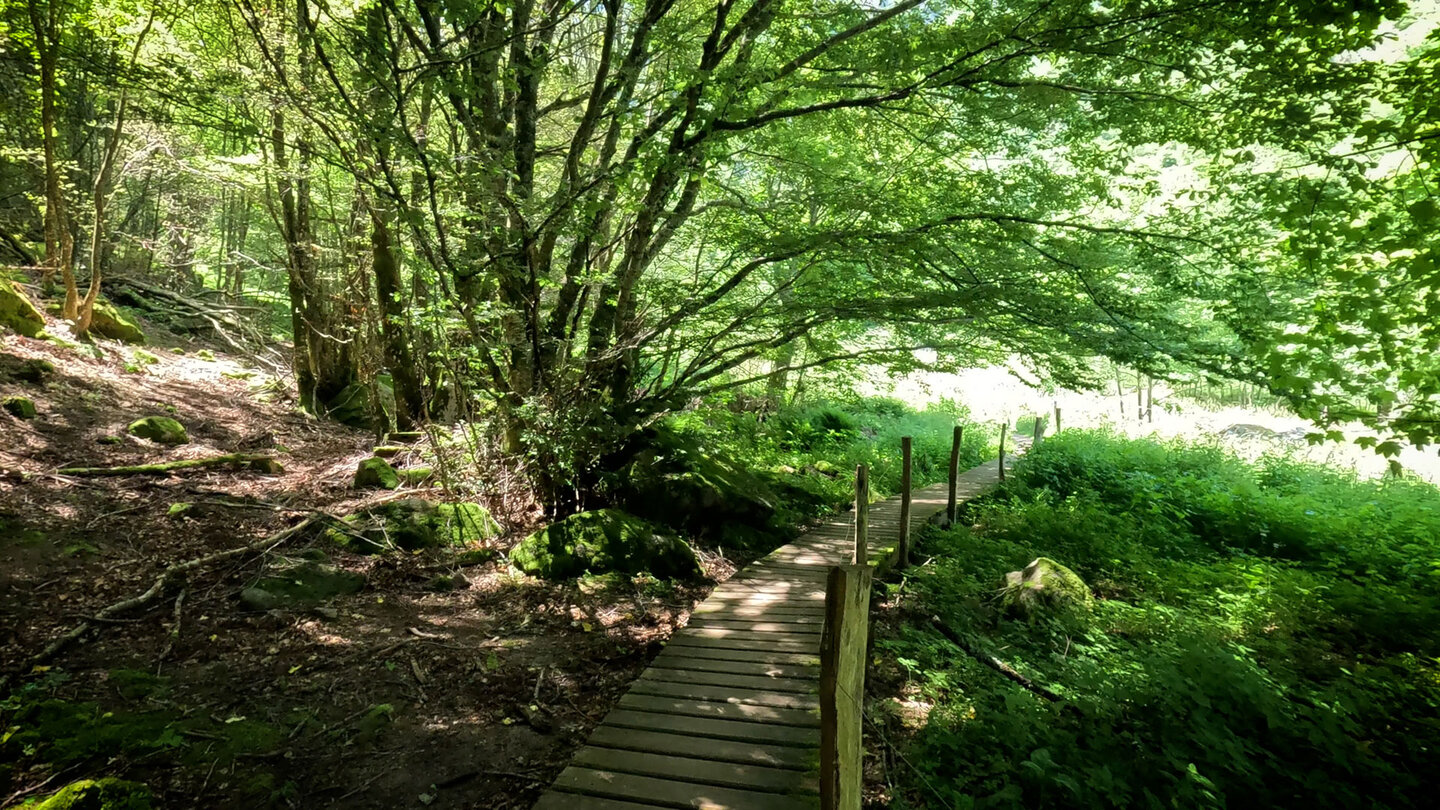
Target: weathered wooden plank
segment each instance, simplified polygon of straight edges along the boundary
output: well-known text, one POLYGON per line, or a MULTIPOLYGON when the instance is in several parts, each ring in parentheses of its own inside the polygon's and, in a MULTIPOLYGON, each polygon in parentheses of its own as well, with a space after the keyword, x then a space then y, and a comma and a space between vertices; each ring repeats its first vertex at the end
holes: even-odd
POLYGON ((790 632, 775 630, 755 631, 703 626, 687 627, 675 634, 674 639, 685 638, 721 639, 756 641, 767 643, 784 642, 809 645, 818 643, 818 634, 803 632, 790 632))
POLYGON ((547 790, 534 806, 534 810, 655 810, 662 806, 574 794, 547 790))
POLYGON ((735 705, 772 707, 812 711, 819 711, 819 695, 764 689, 750 689, 736 687, 662 681, 642 678, 634 682, 630 690, 630 694, 715 702, 735 705))
POLYGON ((772 725, 760 722, 687 716, 622 707, 612 710, 602 724, 619 728, 667 732, 734 741, 788 746, 811 750, 818 748, 818 737, 814 728, 782 725, 772 725))
POLYGON ((734 703, 684 699, 638 694, 632 691, 622 696, 618 703, 619 707, 642 711, 692 717, 733 720, 807 728, 818 728, 820 719, 817 712, 811 711, 734 703))
POLYGON ((813 775, 800 771, 714 761, 707 758, 682 757, 671 754, 644 753, 598 746, 592 744, 579 749, 571 764, 601 771, 610 771, 671 780, 778 793, 818 793, 818 782, 813 775))
POLYGON ((750 689, 815 695, 818 690, 818 679, 786 678, 758 675, 699 671, 689 668, 668 669, 658 661, 640 675, 640 679, 677 684, 689 684, 742 689, 750 689))
POLYGON ((570 766, 555 781, 555 789, 600 797, 630 800, 639 799, 664 806, 700 810, 815 810, 818 804, 815 798, 694 784, 650 777, 570 766))
POLYGON ((592 745, 636 751, 708 759, 713 761, 755 765, 799 771, 813 774, 818 765, 818 749, 769 744, 747 740, 743 742, 699 736, 692 733, 679 734, 602 725, 593 732, 589 741, 592 745))
POLYGON ((761 632, 806 633, 819 634, 823 626, 823 616, 817 617, 806 616, 789 618, 767 617, 762 621, 743 619, 736 617, 720 615, 721 616, 701 616, 693 617, 686 626, 692 628, 707 628, 761 632))
POLYGON ((664 651, 654 659, 651 666, 666 669, 683 670, 688 672, 730 674, 781 679, 794 679, 812 682, 818 679, 818 658, 811 664, 790 665, 759 662, 701 658, 684 655, 687 651, 683 647, 664 651))
POLYGON ((712 645, 702 646, 683 645, 672 648, 677 654, 687 657, 739 662, 769 663, 780 665, 799 665, 818 666, 818 650, 798 653, 763 649, 735 649, 712 645))
POLYGON ((725 638, 712 638, 682 633, 671 638, 668 642, 668 646, 676 646, 768 652, 818 654, 818 644, 812 641, 799 642, 725 638))

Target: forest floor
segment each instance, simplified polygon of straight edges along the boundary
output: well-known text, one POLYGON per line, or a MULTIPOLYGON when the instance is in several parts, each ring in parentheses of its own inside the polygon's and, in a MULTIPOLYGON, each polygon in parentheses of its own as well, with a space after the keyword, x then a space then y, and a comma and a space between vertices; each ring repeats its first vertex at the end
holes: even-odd
MULTIPOLYGON (((610 580, 546 583, 511 572, 501 556, 481 565, 457 567, 452 550, 368 556, 340 552, 309 532, 262 556, 245 556, 194 572, 185 584, 139 610, 106 622, 47 662, 32 660, 48 643, 100 609, 145 591, 165 566, 254 542, 320 511, 337 517, 394 497, 441 498, 439 488, 357 491, 350 484, 357 462, 371 454, 375 437, 303 415, 263 374, 214 347, 167 337, 144 351, 102 340, 97 353, 9 335, 0 351, 0 397, 22 395, 35 401, 39 417, 22 421, 0 411, 0 667, 7 677, 0 717, 43 734, 43 745, 0 747, 0 807, 16 806, 79 778, 115 775, 147 783, 165 807, 528 807, 709 587, 610 580), (237 595, 276 562, 307 551, 366 577, 365 589, 315 610, 244 611, 237 595), (281 474, 211 468, 148 476, 81 479, 56 472, 63 467, 137 464, 239 451, 273 453, 285 468, 281 474), (190 443, 171 448, 127 435, 125 425, 147 415, 171 415, 189 429, 190 443), (49 360, 57 369, 41 384, 21 382, 4 373, 31 359, 49 360), (461 588, 437 592, 433 578, 459 572, 461 588), (176 503, 194 504, 177 517, 169 513, 176 503)), ((501 552, 533 529, 540 517, 529 504, 481 482, 479 495, 506 531, 489 545, 501 552)), ((734 561, 701 554, 712 581, 734 573, 734 561)))

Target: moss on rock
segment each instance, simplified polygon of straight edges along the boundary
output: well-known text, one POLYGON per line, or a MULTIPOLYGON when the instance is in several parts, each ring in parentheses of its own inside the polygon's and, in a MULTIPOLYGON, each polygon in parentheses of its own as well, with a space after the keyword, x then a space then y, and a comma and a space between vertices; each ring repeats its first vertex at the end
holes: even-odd
POLYGON ((147 342, 146 334, 109 301, 101 298, 94 301, 90 331, 101 336, 132 344, 143 345, 147 342))
POLYGON ((305 607, 321 603, 338 596, 356 593, 363 589, 366 580, 363 575, 326 564, 310 561, 303 562, 281 569, 257 581, 253 586, 242 591, 240 596, 243 606, 253 610, 305 607))
POLYGON ((354 488, 373 488, 394 489, 399 486, 399 477, 395 470, 384 458, 372 457, 361 461, 357 467, 353 483, 354 488))
POLYGON ((599 573, 614 571, 629 573, 648 572, 662 578, 696 578, 702 573, 693 550, 685 541, 648 521, 618 509, 603 509, 572 515, 532 534, 510 552, 510 563, 524 572, 548 579, 570 578, 586 572, 599 573))
POLYGON ((1008 573, 998 599, 1000 605, 1008 612, 1027 617, 1088 611, 1093 608, 1094 600, 1087 583, 1070 569, 1049 558, 1041 557, 1034 560, 1022 570, 1008 573))
POLYGON ((83 780, 72 783, 38 804, 33 806, 33 810, 151 810, 154 803, 149 789, 143 784, 112 778, 104 778, 96 780, 83 780))
POLYGON ((0 324, 26 337, 36 337, 44 330, 45 322, 41 313, 17 283, 0 276, 0 324))
POLYGON ((188 434, 184 426, 173 418, 162 416, 148 416, 133 422, 127 427, 127 431, 132 435, 165 444, 176 445, 188 443, 188 434))
POLYGON ((34 419, 37 414, 36 406, 31 399, 21 396, 9 396, 0 401, 0 407, 16 418, 25 420, 34 419))
POLYGON ((738 524, 763 532, 773 529, 777 500, 774 490, 767 482, 721 454, 703 448, 695 438, 662 428, 646 431, 635 441, 640 445, 611 483, 616 504, 636 515, 706 541, 723 542, 719 535, 723 527, 738 524))
POLYGON ((473 503, 433 503, 422 499, 412 498, 392 502, 344 518, 345 529, 332 529, 327 532, 327 538, 341 546, 360 553, 378 553, 394 548, 410 551, 429 548, 459 547, 493 538, 501 534, 501 527, 481 504, 473 503))

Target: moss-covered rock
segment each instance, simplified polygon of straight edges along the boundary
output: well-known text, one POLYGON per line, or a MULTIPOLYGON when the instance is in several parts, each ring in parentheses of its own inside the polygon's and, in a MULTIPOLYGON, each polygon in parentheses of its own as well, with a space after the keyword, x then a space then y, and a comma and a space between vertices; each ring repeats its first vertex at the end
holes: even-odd
POLYGON ((104 778, 97 780, 83 780, 72 783, 38 804, 32 806, 32 810, 151 810, 153 806, 152 794, 144 784, 112 778, 104 778))
POLYGON ((94 301, 90 331, 94 334, 132 344, 143 345, 147 342, 146 334, 109 301, 101 298, 94 301))
POLYGON ((251 460, 248 466, 254 471, 269 475, 277 475, 285 473, 285 469, 282 463, 271 457, 262 457, 251 460))
POLYGON ((36 406, 31 399, 21 396, 9 396, 0 401, 0 407, 16 418, 26 420, 35 418, 37 414, 36 406))
POLYGON ((388 425, 394 412, 394 393, 388 375, 378 375, 375 381, 375 397, 381 412, 377 414, 373 405, 369 385, 359 381, 350 384, 337 395, 324 404, 325 413, 334 420, 355 428, 372 429, 378 424, 388 425))
POLYGON ((396 445, 381 445, 373 448, 372 452, 374 456, 388 459, 394 457, 408 448, 396 445))
POLYGON ((363 460, 358 464, 353 483, 354 488, 373 488, 394 489, 399 486, 399 477, 394 469, 384 458, 372 457, 363 460))
POLYGON ((524 572, 549 579, 570 578, 586 572, 599 573, 614 571, 629 573, 648 572, 663 578, 696 578, 702 573, 693 550, 685 541, 644 519, 618 509, 603 509, 573 515, 534 533, 517 545, 510 553, 510 563, 524 572))
POLYGON ((148 416, 133 422, 127 427, 127 431, 132 435, 165 444, 176 445, 188 443, 188 434, 184 426, 175 419, 164 416, 148 416))
POLYGON ((720 528, 733 524, 741 524, 762 531, 770 530, 775 516, 777 499, 774 490, 766 481, 719 453, 705 449, 692 437, 662 428, 645 431, 634 440, 627 459, 609 485, 617 505, 636 515, 705 541, 719 541, 720 528))
POLYGON ((280 608, 295 608, 313 606, 338 596, 352 594, 362 590, 366 581, 363 575, 320 562, 305 561, 276 571, 260 579, 252 586, 243 590, 240 595, 241 604, 250 610, 268 610, 280 608))
POLYGON ((477 503, 435 503, 413 498, 395 501, 344 518, 345 528, 328 530, 327 537, 338 545, 360 553, 378 553, 394 548, 410 551, 430 548, 459 547, 493 538, 501 534, 501 528, 485 508, 477 503))
POLYGON ((1051 614, 1061 614, 1090 611, 1095 601, 1087 584, 1070 569, 1049 558, 1041 557, 1034 560, 1022 570, 1007 573, 997 601, 1005 611, 1027 617, 1051 614))
POLYGON ((420 466, 416 467, 402 468, 396 471, 400 479, 403 483, 414 486, 422 485, 430 481, 434 478, 434 472, 432 468, 427 466, 420 466))
POLYGON ((47 360, 38 358, 22 358, 7 354, 0 354, 0 379, 11 380, 18 382, 36 384, 43 384, 56 370, 54 365, 47 360))
POLYGON ((42 314, 18 284, 0 276, 0 325, 8 328, 26 337, 36 337, 43 331, 45 324, 42 314))

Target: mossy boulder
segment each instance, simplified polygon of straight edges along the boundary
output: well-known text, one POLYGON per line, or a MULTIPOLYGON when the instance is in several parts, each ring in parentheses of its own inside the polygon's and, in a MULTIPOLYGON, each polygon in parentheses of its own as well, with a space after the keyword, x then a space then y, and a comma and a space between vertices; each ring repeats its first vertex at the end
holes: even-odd
POLYGON ((189 443, 188 434, 184 426, 173 418, 162 416, 149 416, 132 422, 127 428, 127 432, 135 436, 164 444, 175 445, 189 443))
POLYGON ((0 325, 8 328, 26 337, 36 337, 43 331, 45 324, 44 317, 20 286, 15 282, 0 276, 0 325))
POLYGON ((1034 560, 1022 570, 1008 573, 999 595, 999 603, 1006 612, 1026 617, 1087 612, 1093 608, 1094 600, 1088 585, 1070 569, 1049 558, 1041 557, 1034 560))
POLYGON ((26 420, 35 418, 37 414, 36 406, 31 399, 21 396, 9 396, 0 401, 0 407, 16 418, 26 420))
POLYGON ((662 578, 697 578, 702 572, 693 550, 685 541, 644 519, 618 509, 603 509, 572 515, 532 534, 511 550, 509 558, 512 565, 527 573, 549 579, 571 578, 586 572, 599 573, 614 571, 633 573, 648 572, 662 578))
POLYGON ((375 380, 376 392, 380 413, 376 413, 372 403, 371 392, 368 384, 358 381, 351 383, 324 404, 326 414, 336 421, 349 426, 364 429, 373 429, 377 423, 388 425, 394 412, 394 391, 388 375, 378 375, 375 380))
POLYGON ((252 586, 243 590, 240 595, 241 604, 250 610, 264 610, 309 607, 329 600, 337 596, 352 594, 364 589, 365 576, 335 566, 307 560, 279 570, 262 578, 252 586))
POLYGON ((692 536, 710 540, 723 526, 739 524, 756 529, 769 529, 775 516, 777 499, 774 490, 765 480, 743 468, 722 454, 704 448, 697 439, 666 429, 651 429, 640 434, 632 445, 629 457, 611 483, 617 505, 638 516, 692 536))
POLYGON ((109 301, 101 298, 95 301, 92 310, 92 317, 90 331, 101 336, 131 344, 142 345, 146 344, 147 338, 144 332, 109 301))
POLYGON ((372 457, 362 460, 359 464, 352 485, 357 489, 366 488, 396 489, 399 485, 399 477, 396 471, 384 458, 372 457))
POLYGON ((474 503, 436 503, 413 498, 395 501, 344 518, 345 529, 330 529, 326 535, 331 541, 345 548, 361 553, 378 553, 394 548, 410 551, 421 549, 464 546, 493 538, 501 534, 501 527, 482 505, 474 503))
POLYGON ((48 360, 37 358, 27 358, 14 367, 8 370, 8 375, 16 381, 37 384, 43 384, 56 370, 55 366, 48 360))
POLYGON ((83 780, 72 783, 38 804, 32 806, 32 810, 151 810, 153 806, 152 794, 144 784, 112 778, 104 778, 96 780, 83 780))

